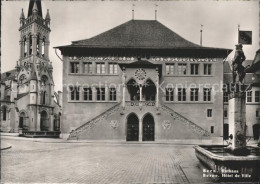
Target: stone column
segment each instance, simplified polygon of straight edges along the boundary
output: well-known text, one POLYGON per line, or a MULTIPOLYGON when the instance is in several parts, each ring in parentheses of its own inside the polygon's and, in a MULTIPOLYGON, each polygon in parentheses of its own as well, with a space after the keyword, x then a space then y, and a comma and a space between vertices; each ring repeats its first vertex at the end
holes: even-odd
POLYGON ((24 56, 24 42, 22 40, 18 43, 20 43, 20 58, 23 58, 24 56))
POLYGON ((50 124, 49 129, 49 131, 53 131, 54 129, 53 128, 54 122, 53 124, 54 118, 54 116, 52 115, 50 115, 50 121, 49 126, 50 124))
POLYGON ((40 39, 39 42, 39 56, 42 57, 42 39, 40 39))
POLYGON ((28 37, 29 36, 25 37, 28 39, 26 39, 27 45, 27 49, 26 56, 25 57, 30 55, 30 36, 28 37))
POLYGON ((122 102, 122 107, 125 108, 125 84, 123 84, 123 88, 122 91, 123 95, 122 102))
POLYGON ((123 88, 122 91, 123 95, 122 100, 122 106, 124 110, 125 108, 125 92, 126 88, 125 90, 126 86, 126 82, 125 84, 126 80, 126 76, 125 71, 123 68, 122 81, 123 88))
POLYGON ((156 83, 156 107, 158 110, 159 104, 159 75, 157 70, 156 83))
POLYGON ((140 94, 140 103, 142 100, 142 86, 140 84, 139 88, 140 94))
POLYGON ((97 101, 97 92, 96 87, 92 87, 92 92, 93 98, 92 96, 93 100, 92 98, 93 101, 97 101))
POLYGON ((47 60, 48 58, 49 60, 49 46, 50 42, 48 41, 46 41, 45 44, 44 53, 45 51, 44 56, 47 60))
POLYGON ((105 101, 110 101, 109 96, 110 98, 109 92, 110 94, 110 90, 106 85, 105 90, 105 101))
POLYGON ((33 55, 37 55, 36 47, 37 43, 37 36, 36 35, 32 35, 32 53, 33 55))
POLYGON ((142 142, 142 122, 143 121, 139 120, 139 142, 142 142))
POLYGON ((40 116, 40 112, 38 111, 37 115, 37 119, 36 124, 37 122, 36 127, 36 131, 40 131, 40 120, 41 120, 40 116))
POLYGON ((241 150, 245 148, 246 146, 246 104, 245 106, 246 97, 245 92, 233 92, 230 94, 229 105, 229 135, 233 134, 232 135, 230 139, 232 140, 231 141, 230 149, 235 152, 237 150, 241 150))

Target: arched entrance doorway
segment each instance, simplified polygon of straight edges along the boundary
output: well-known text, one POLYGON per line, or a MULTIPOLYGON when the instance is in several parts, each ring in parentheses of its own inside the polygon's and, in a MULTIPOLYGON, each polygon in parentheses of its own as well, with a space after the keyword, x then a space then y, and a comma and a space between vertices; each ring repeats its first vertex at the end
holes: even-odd
POLYGON ((143 97, 142 99, 146 101, 155 101, 156 91, 156 87, 154 83, 149 79, 145 82, 145 84, 143 88, 143 97))
POLYGON ((25 117, 25 113, 23 112, 20 113, 19 122, 19 128, 24 129, 25 117))
POLYGON ((138 141, 139 139, 139 121, 138 117, 134 114, 133 113, 129 115, 127 119, 127 131, 126 140, 129 141, 138 141))
POLYGON ((150 114, 148 114, 144 116, 143 121, 143 135, 142 137, 143 141, 154 141, 154 119, 152 115, 150 114))
POLYGON ((130 100, 133 101, 137 100, 138 102, 140 98, 139 86, 138 85, 134 79, 130 79, 127 83, 127 88, 130 96, 130 100))
POLYGON ((42 111, 41 113, 40 126, 40 130, 43 131, 48 131, 48 126, 47 122, 48 118, 47 119, 48 116, 46 111, 42 111))

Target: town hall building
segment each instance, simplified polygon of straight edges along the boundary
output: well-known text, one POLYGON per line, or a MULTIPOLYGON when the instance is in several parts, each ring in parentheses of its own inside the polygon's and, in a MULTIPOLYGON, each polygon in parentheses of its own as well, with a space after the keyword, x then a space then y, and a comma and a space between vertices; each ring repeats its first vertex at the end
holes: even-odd
MULTIPOLYGON (((53 71, 52 63, 49 58, 49 46, 50 42, 49 38, 51 30, 50 29, 50 16, 48 10, 44 19, 43 17, 41 3, 39 0, 30 0, 27 19, 22 9, 20 17, 20 52, 20 56, 15 69, 1 74, 1 131, 6 132, 19 132, 20 135, 34 137, 38 136, 59 137, 60 131, 61 103, 61 92, 56 93, 54 90, 53 71)), ((6 63, 10 61, 2 61, 6 63)))
POLYGON ((223 82, 223 59, 233 50, 201 46, 186 40, 156 20, 131 20, 103 33, 88 39, 73 41, 71 45, 57 47, 63 55, 63 101, 62 126, 61 130, 64 135, 68 134, 68 139, 105 140, 140 141, 164 141, 180 139, 208 139, 223 136, 223 82))

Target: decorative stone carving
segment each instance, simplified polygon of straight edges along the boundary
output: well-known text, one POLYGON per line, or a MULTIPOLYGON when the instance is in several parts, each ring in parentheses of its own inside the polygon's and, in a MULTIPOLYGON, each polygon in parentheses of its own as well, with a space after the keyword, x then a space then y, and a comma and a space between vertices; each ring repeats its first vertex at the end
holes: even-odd
POLYGON ((136 70, 135 75, 138 80, 144 80, 146 77, 146 71, 144 69, 140 68, 136 70))
POLYGON ((166 130, 170 129, 171 125, 171 124, 170 120, 164 120, 162 125, 164 129, 165 130, 166 130))
POLYGON ((118 120, 112 120, 110 121, 110 125, 113 129, 117 129, 119 125, 118 120))

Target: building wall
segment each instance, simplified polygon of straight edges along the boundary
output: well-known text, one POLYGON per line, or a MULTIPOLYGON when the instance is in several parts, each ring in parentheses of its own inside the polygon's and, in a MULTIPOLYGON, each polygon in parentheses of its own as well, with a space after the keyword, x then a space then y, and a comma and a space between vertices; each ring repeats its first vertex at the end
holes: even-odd
MULTIPOLYGON (((193 63, 199 63, 199 75, 190 75, 190 65, 192 61, 189 62, 185 61, 173 62, 176 66, 179 63, 187 63, 187 75, 177 75, 177 66, 174 75, 166 75, 165 66, 166 61, 159 61, 148 59, 148 61, 157 64, 162 64, 162 75, 160 79, 160 82, 162 90, 159 91, 159 99, 160 103, 164 103, 175 111, 179 113, 207 131, 211 132, 211 126, 214 126, 214 132, 210 135, 218 137, 222 135, 223 113, 223 93, 218 88, 222 89, 223 73, 223 68, 222 59, 217 59, 213 61, 198 61, 193 63), (166 102, 165 97, 165 91, 163 91, 169 82, 174 85, 179 84, 184 85, 184 88, 187 88, 187 101, 183 102, 177 101, 177 90, 175 90, 174 101, 172 102, 166 102), (190 102, 189 87, 196 87, 200 88, 199 97, 199 102, 190 102), (211 101, 207 102, 203 102, 203 87, 212 88, 216 88, 217 91, 212 90, 211 101), (209 75, 203 75, 203 65, 206 63, 212 63, 212 73, 209 75), (212 109, 212 117, 207 117, 207 109, 212 109)), ((82 93, 79 101, 70 101, 70 94, 68 91, 68 85, 78 85, 98 83, 100 80, 103 84, 106 82, 120 84, 122 83, 122 70, 118 67, 118 75, 109 75, 107 68, 105 74, 84 74, 82 67, 84 62, 89 62, 89 60, 78 60, 73 57, 63 56, 63 105, 62 128, 63 133, 69 133, 105 111, 116 104, 108 101, 100 102, 95 101, 87 102, 82 99, 83 95, 82 93), (78 62, 80 67, 78 74, 70 74, 70 62, 78 62)), ((105 139, 102 135, 107 132, 106 128, 102 127, 102 123, 95 126, 100 127, 88 133, 88 137, 84 137, 84 139, 99 139, 98 136, 102 136, 100 138, 105 139)), ((176 139, 177 132, 172 135, 172 133, 167 134, 166 132, 157 130, 158 139, 176 139)), ((109 134, 106 138, 109 139, 109 135, 113 138, 115 136, 119 139, 124 139, 125 126, 118 132, 114 131, 115 135, 109 134)), ((147 78, 151 78, 154 83, 157 74, 155 69, 145 69, 147 73, 147 78)), ((126 83, 129 79, 134 78, 134 73, 137 69, 126 68, 126 83)), ((112 117, 119 120, 121 125, 125 120, 125 116, 123 119, 118 112, 118 114, 112 117)), ((122 90, 117 95, 117 102, 122 101, 122 90)), ((156 116, 155 119, 159 126, 163 116, 156 116)), ((130 99, 128 91, 126 88, 126 101, 130 99)), ((106 63, 113 62, 114 61, 108 61, 102 61, 106 63)), ((125 61, 127 64, 135 61, 125 61)), ((137 106, 134 112, 137 113, 138 109, 137 106)), ((90 60, 93 63, 100 61, 90 60)), ((189 138, 189 133, 184 135, 189 138)), ((151 114, 155 115, 156 111, 151 114)), ((108 64, 105 63, 106 68, 108 64)))
MULTIPOLYGON (((247 92, 246 99, 246 124, 248 128, 247 129, 247 135, 249 136, 253 136, 253 125, 258 124, 260 124, 260 117, 256 116, 256 111, 258 111, 259 116, 260 116, 260 102, 256 102, 255 99, 255 91, 260 91, 260 87, 252 87, 251 92, 252 90, 252 102, 248 102, 248 94, 247 92)), ((225 103, 225 105, 224 109, 227 109, 227 111, 229 107, 228 103, 225 103)), ((226 117, 224 123, 228 124, 228 117, 226 117)))

